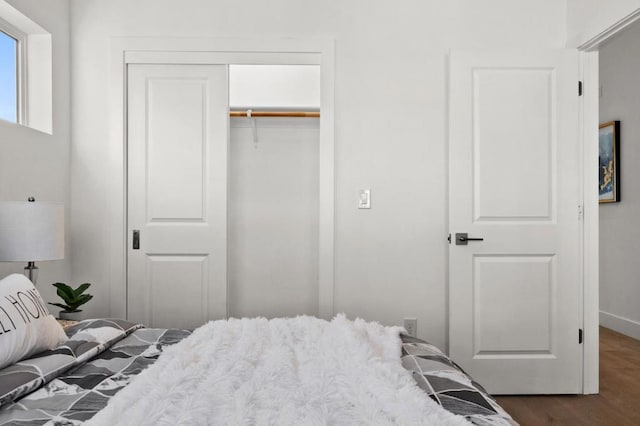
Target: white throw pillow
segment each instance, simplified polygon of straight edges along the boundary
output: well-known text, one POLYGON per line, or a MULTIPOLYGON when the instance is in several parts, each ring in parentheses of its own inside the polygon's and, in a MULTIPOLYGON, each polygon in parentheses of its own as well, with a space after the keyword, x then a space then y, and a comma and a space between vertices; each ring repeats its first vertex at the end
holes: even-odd
POLYGON ((48 349, 53 349, 66 341, 67 337, 63 329, 49 312, 43 299, 28 278, 19 274, 13 274, 0 281, 0 368, 13 364, 29 356, 48 349))

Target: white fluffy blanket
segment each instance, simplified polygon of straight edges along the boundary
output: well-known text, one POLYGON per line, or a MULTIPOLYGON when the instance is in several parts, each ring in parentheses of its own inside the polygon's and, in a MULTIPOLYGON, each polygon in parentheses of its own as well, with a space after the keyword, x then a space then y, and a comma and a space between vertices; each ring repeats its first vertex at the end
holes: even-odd
POLYGON ((444 410, 423 393, 400 363, 401 343, 398 327, 385 327, 361 320, 351 321, 340 315, 330 322, 306 316, 286 319, 234 319, 211 322, 199 328, 188 338, 166 350, 155 364, 135 378, 130 385, 117 394, 88 424, 94 425, 390 425, 468 425, 467 421, 444 410))

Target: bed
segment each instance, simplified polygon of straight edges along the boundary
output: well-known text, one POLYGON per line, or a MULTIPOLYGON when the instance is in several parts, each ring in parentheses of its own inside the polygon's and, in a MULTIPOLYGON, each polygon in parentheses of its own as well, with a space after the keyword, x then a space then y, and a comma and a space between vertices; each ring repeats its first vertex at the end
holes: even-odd
POLYGON ((27 278, 18 273, 0 280, 0 425, 74 425, 99 426, 160 425, 325 425, 329 424, 462 426, 467 425, 511 425, 515 423, 489 395, 436 347, 424 341, 403 335, 404 329, 358 319, 352 320, 340 313, 329 321, 305 315, 292 318, 233 318, 208 322, 194 330, 146 328, 141 324, 115 319, 84 320, 64 330, 50 313, 39 292, 27 278))
MULTIPOLYGON (((117 319, 96 319, 83 321, 64 330, 70 339, 57 348, 40 353, 0 370, 0 425, 74 425, 93 420, 94 416, 106 407, 111 399, 129 386, 140 373, 148 369, 164 354, 193 333, 186 330, 145 328, 141 325, 117 319)), ((422 340, 401 335, 401 364, 411 374, 421 392, 448 412, 469 423, 477 425, 515 425, 514 421, 481 386, 476 383, 436 347, 422 340)), ((164 394, 172 391, 163 389, 164 394)), ((121 424, 128 424, 126 419, 121 424)))

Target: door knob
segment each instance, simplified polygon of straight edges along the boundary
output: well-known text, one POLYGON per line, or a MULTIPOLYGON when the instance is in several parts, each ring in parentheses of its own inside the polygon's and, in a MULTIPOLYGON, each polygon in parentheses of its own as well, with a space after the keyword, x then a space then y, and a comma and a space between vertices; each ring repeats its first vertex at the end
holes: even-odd
POLYGON ((456 233, 455 236, 455 241, 456 245, 468 245, 468 241, 482 241, 485 239, 481 238, 472 238, 468 237, 468 233, 456 233))

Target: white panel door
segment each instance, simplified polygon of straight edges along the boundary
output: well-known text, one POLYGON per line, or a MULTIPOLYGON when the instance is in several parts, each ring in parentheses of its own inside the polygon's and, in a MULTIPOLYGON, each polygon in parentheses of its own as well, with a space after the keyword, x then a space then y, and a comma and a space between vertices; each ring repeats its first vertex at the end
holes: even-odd
POLYGON ((154 327, 171 327, 194 328, 209 320, 227 317, 227 188, 228 124, 228 74, 226 65, 134 65, 128 68, 128 319, 154 327), (135 248, 134 231, 139 231, 139 246, 135 248))
POLYGON ((451 57, 450 100, 450 355, 493 394, 577 393, 581 391, 582 353, 579 338, 581 303, 580 281, 579 140, 578 56, 576 51, 556 50, 539 52, 454 52, 451 57), (468 233, 468 238, 481 238, 460 246, 455 233, 468 233))

